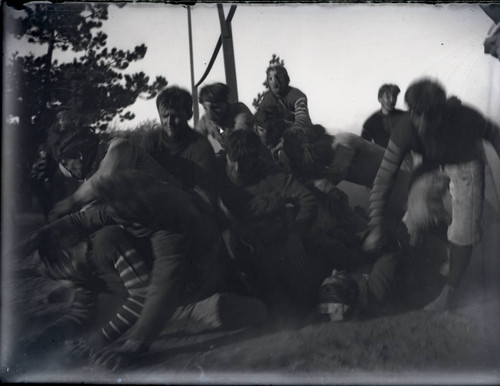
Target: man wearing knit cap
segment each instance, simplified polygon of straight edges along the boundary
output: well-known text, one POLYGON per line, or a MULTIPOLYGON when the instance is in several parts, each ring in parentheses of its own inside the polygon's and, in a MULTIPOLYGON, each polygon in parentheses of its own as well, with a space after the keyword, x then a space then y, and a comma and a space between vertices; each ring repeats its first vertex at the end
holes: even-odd
POLYGON ((306 125, 311 124, 308 107, 307 95, 297 88, 290 86, 290 79, 286 68, 282 65, 272 65, 267 68, 266 73, 267 76, 265 84, 270 89, 264 95, 257 109, 259 110, 278 111, 288 123, 290 127, 295 123, 306 125))

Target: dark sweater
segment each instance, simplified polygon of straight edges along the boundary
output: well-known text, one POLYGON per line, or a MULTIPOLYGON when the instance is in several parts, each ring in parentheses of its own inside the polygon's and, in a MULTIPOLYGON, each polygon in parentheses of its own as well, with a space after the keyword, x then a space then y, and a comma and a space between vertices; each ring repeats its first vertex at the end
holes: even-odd
POLYGON ((374 113, 367 119, 363 125, 361 136, 365 139, 385 148, 387 147, 391 133, 401 117, 406 112, 396 109, 388 114, 383 114, 381 110, 374 113))
POLYGON ((369 209, 370 213, 370 226, 375 227, 382 226, 387 201, 400 166, 406 154, 412 150, 422 155, 424 167, 430 167, 448 164, 457 164, 483 158, 480 140, 484 139, 490 142, 500 155, 500 128, 484 118, 480 113, 469 107, 461 105, 446 105, 445 122, 440 128, 441 137, 433 141, 424 142, 419 136, 415 127, 411 124, 409 113, 405 114, 392 134, 382 162, 376 177, 370 197, 369 209))

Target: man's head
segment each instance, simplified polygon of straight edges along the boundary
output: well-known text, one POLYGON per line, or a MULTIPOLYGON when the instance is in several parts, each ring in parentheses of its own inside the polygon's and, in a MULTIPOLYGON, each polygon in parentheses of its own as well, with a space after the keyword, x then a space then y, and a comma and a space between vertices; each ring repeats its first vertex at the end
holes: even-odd
POLYGON ((47 141, 50 150, 54 159, 61 165, 75 178, 79 180, 86 178, 91 171, 91 167, 96 155, 99 142, 98 136, 88 126, 83 126, 77 115, 67 110, 63 110, 57 114, 55 125, 50 128, 47 141))
POLYGON ((447 100, 445 88, 436 81, 424 78, 413 83, 409 86, 405 94, 405 101, 410 112, 411 121, 415 128, 417 128, 420 136, 423 137, 428 133, 434 132, 441 122, 443 110, 447 100))
POLYGON ((320 307, 320 312, 324 314, 328 314, 331 321, 343 321, 349 312, 351 307, 357 303, 359 294, 359 288, 357 282, 345 272, 334 270, 331 275, 324 280, 320 288, 319 295, 320 307))
POLYGON ((88 240, 83 240, 79 239, 75 236, 70 236, 62 240, 53 235, 47 235, 41 243, 38 249, 40 259, 43 264, 42 271, 46 276, 58 281, 62 281, 71 284, 89 285, 89 281, 95 276, 95 270, 94 266, 91 262, 91 251, 88 240))
POLYGON ((286 128, 286 123, 283 118, 278 112, 263 110, 259 110, 254 114, 255 122, 254 129, 261 141, 265 146, 275 147, 278 143, 284 132, 286 128))
POLYGON ((332 142, 333 138, 329 135, 324 127, 320 125, 303 125, 295 123, 291 128, 287 129, 283 135, 283 149, 289 161, 289 165, 295 173, 300 172, 312 175, 318 172, 322 173, 325 169, 325 165, 329 165, 333 157, 332 142))
POLYGON ((227 160, 226 171, 231 180, 235 181, 239 181, 252 174, 256 166, 259 154, 259 149, 261 145, 259 138, 255 132, 247 130, 237 130, 232 132, 231 132, 227 139, 226 148, 226 162, 227 160))
POLYGON ((193 113, 192 108, 192 98, 189 92, 176 86, 165 88, 157 97, 156 102, 162 128, 169 139, 177 139, 183 136, 189 129, 188 121, 191 119, 193 113))
POLYGON ((214 83, 203 87, 200 91, 199 100, 203 107, 206 115, 208 119, 218 124, 222 124, 229 107, 229 96, 230 90, 228 86, 222 83, 214 83))
POLYGON ((269 88, 275 95, 279 96, 283 96, 287 91, 289 86, 290 80, 287 70, 284 66, 278 65, 280 66, 271 66, 267 68, 266 73, 267 76, 266 83, 269 88))
POLYGON ((398 86, 394 84, 384 84, 379 88, 378 95, 378 100, 381 105, 382 111, 385 114, 392 112, 395 108, 400 90, 398 86))

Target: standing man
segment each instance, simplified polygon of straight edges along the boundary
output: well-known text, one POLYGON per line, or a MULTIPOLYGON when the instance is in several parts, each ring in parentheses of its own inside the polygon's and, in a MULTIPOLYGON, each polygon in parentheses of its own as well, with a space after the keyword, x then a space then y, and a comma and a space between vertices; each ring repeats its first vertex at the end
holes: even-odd
POLYGON ((400 90, 398 86, 394 84, 384 84, 379 88, 378 95, 378 100, 381 106, 381 109, 371 115, 364 123, 361 135, 363 138, 385 148, 387 147, 391 133, 397 122, 404 113, 404 111, 395 108, 400 90))
MULTIPOLYGON (((456 97, 447 98, 445 90, 438 82, 426 78, 415 82, 406 91, 405 100, 410 110, 400 121, 396 130, 392 133, 388 146, 376 177, 370 198, 370 234, 365 238, 364 250, 375 250, 383 246, 388 235, 388 231, 384 226, 388 197, 400 166, 406 154, 412 150, 422 155, 422 167, 413 174, 416 182, 430 173, 445 174, 449 179, 449 188, 451 196, 451 221, 447 229, 447 237, 450 248, 450 266, 447 282, 439 296, 424 309, 437 312, 450 308, 454 299, 454 292, 459 285, 469 263, 473 246, 479 242, 482 236, 481 223, 484 194, 484 170, 485 164, 481 140, 488 140, 500 156, 500 128, 487 119, 477 111, 463 104, 456 97)), ((425 220, 421 226, 428 227, 430 223, 439 223, 440 217, 425 220)), ((410 198, 413 189, 419 185, 414 182, 410 189, 410 198)), ((428 207, 413 211, 420 217, 418 212, 429 209, 428 207)), ((430 183, 429 188, 435 188, 430 183)), ((412 215, 411 209, 408 215, 412 215)))

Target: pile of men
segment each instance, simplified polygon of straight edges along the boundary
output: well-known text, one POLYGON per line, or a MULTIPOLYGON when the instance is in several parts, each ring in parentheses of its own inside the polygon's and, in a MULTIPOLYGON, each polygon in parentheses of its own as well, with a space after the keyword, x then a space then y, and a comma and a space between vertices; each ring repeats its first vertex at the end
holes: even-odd
POLYGON ((479 220, 481 215, 484 161, 479 147, 482 137, 490 141, 500 155, 500 129, 455 98, 447 98, 442 85, 424 78, 411 84, 404 97, 410 111, 394 110, 399 89, 396 85, 383 85, 378 95, 382 109, 367 120, 361 136, 349 133, 329 134, 325 128, 310 121, 306 94, 291 86, 287 70, 279 64, 267 69, 268 90, 254 115, 242 102, 229 102, 229 88, 221 83, 206 85, 200 92, 200 101, 206 112, 194 129, 189 126, 193 102, 189 92, 177 87, 166 87, 156 98, 161 127, 144 134, 140 144, 118 137, 105 141, 79 123, 74 112, 62 110, 50 131, 47 146, 58 167, 50 169, 80 182, 76 190, 52 206, 48 223, 25 242, 25 253, 37 252, 51 279, 72 283, 75 295, 69 312, 52 323, 40 336, 37 344, 50 342, 61 346, 71 341, 72 354, 112 368, 148 350, 169 322, 193 320, 208 328, 241 328, 290 319, 306 319, 322 310, 333 320, 382 312, 395 297, 404 298, 412 284, 422 285, 411 257, 424 230, 445 226, 450 247, 449 276, 439 296, 425 308, 432 312, 448 309, 468 263, 472 246, 480 240, 479 220), (369 214, 351 208, 347 195, 336 185, 343 180, 371 189, 369 214), (450 185, 454 201, 451 217, 443 210, 442 197, 450 185), (105 307, 96 307, 103 292, 115 294, 105 307), (409 189, 419 189, 413 201, 408 205, 409 189), (422 155, 421 163, 413 162, 410 150, 422 155), (461 135, 452 135, 451 130, 459 130, 461 135))

